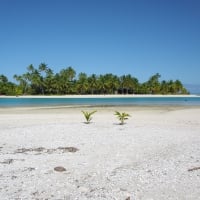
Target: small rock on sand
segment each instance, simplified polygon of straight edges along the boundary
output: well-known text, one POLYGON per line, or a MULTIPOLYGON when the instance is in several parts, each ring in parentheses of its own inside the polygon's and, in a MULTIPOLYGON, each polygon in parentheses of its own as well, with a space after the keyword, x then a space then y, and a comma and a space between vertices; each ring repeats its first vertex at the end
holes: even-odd
POLYGON ((55 171, 60 172, 66 171, 66 169, 65 168, 61 166, 58 166, 54 168, 55 171))

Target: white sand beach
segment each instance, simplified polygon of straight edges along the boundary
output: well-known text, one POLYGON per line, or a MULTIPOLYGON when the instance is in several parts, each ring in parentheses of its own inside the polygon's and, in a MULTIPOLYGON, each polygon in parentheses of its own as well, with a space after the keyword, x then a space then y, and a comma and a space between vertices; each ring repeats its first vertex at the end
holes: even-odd
POLYGON ((68 108, 64 107, 58 108, 0 108, 0 199, 7 200, 22 199, 76 200, 101 200, 105 199, 112 200, 195 200, 200 199, 200 107, 171 107, 167 106, 153 107, 148 106, 140 107, 131 107, 84 107, 68 108), (122 126, 114 115, 115 110, 126 112, 132 116, 122 126), (90 124, 86 124, 81 110, 97 110, 90 124), (56 171, 57 167, 63 167, 65 171, 56 171))

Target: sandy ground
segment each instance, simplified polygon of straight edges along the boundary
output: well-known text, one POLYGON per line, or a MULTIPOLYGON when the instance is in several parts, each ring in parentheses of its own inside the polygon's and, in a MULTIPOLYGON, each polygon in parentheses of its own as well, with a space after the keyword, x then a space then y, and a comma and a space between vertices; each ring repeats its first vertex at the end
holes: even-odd
POLYGON ((0 199, 6 200, 23 199, 78 200, 100 200, 104 199, 113 200, 169 200, 200 200, 200 107, 164 107, 133 107, 73 108, 24 108, 0 109, 0 199), (113 114, 115 110, 128 112, 131 116, 123 126, 119 124, 118 119, 113 114), (97 110, 90 124, 85 124, 81 110, 97 110), (65 171, 56 171, 56 167, 64 167, 65 171))

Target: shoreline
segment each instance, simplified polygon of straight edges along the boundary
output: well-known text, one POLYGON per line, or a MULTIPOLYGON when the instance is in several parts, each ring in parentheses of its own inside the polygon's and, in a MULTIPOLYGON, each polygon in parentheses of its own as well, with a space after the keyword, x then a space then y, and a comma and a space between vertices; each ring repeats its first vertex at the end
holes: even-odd
POLYGON ((82 110, 91 111, 96 110, 99 112, 106 112, 104 113, 111 112, 115 112, 116 110, 126 112, 131 112, 150 111, 154 112, 155 111, 159 111, 163 112, 168 111, 189 110, 199 110, 200 106, 193 105, 188 106, 182 105, 109 105, 105 106, 99 105, 72 105, 70 106, 33 106, 9 107, 0 107, 0 116, 6 114, 30 114, 34 113, 35 114, 44 114, 48 113, 52 114, 57 113, 55 114, 72 113, 78 113, 82 111, 82 110))
POLYGON ((164 97, 162 98, 169 97, 200 97, 199 95, 192 94, 188 95, 165 95, 157 94, 159 95, 142 94, 141 95, 135 94, 131 94, 133 95, 128 94, 120 95, 118 94, 114 95, 107 94, 103 95, 28 95, 10 96, 0 95, 0 98, 131 98, 136 97, 134 98, 140 97, 138 98, 148 97, 146 98, 153 97, 164 97))

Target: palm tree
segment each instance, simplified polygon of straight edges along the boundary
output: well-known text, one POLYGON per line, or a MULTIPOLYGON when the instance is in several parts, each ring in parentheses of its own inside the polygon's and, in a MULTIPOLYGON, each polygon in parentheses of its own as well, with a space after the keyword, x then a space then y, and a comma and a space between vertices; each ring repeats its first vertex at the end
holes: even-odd
POLYGON ((33 65, 31 63, 27 68, 28 72, 31 72, 29 73, 34 72, 35 69, 33 65))
POLYGON ((73 84, 74 78, 76 74, 75 70, 71 67, 67 67, 69 68, 62 69, 59 74, 60 78, 60 80, 59 80, 61 84, 62 92, 62 93, 66 93, 69 94, 73 92, 73 84))
POLYGON ((175 88, 174 81, 173 80, 169 80, 167 83, 169 90, 170 95, 171 94, 175 94, 175 88))
POLYGON ((184 87, 180 80, 177 80, 174 82, 174 86, 176 94, 187 94, 187 91, 184 87))
POLYGON ((88 81, 87 74, 85 73, 81 73, 78 75, 78 79, 76 83, 76 89, 79 94, 85 94, 87 92, 88 88, 88 81))
POLYGON ((69 92, 69 80, 68 71, 66 69, 62 69, 59 74, 59 80, 58 80, 59 82, 61 93, 65 94, 69 92))
POLYGON ((92 117, 91 116, 96 112, 98 111, 86 112, 88 111, 82 111, 82 113, 83 113, 86 120, 86 122, 84 123, 89 124, 92 119, 92 117))
POLYGON ((98 84, 97 85, 98 89, 100 94, 105 94, 106 92, 106 80, 104 75, 100 75, 97 81, 98 84))
POLYGON ((35 91, 35 94, 44 94, 43 83, 43 79, 40 74, 40 72, 36 69, 35 69, 32 74, 31 77, 32 85, 35 91))
POLYGON ((32 89, 32 94, 44 94, 43 83, 43 78, 40 73, 40 69, 33 68, 35 67, 32 64, 27 67, 28 72, 25 74, 24 74, 26 78, 27 78, 30 83, 30 85, 32 89))
POLYGON ((1 94, 6 95, 7 93, 7 87, 8 79, 5 75, 1 74, 0 77, 0 95, 3 95, 1 94))
POLYGON ((45 92, 45 78, 47 75, 48 68, 46 64, 45 63, 41 63, 38 68, 38 70, 40 78, 39 77, 40 81, 40 86, 39 86, 42 93, 43 95, 45 92))
POLYGON ((133 91, 138 91, 138 78, 137 80, 134 76, 133 78, 129 73, 128 75, 124 75, 120 77, 120 87, 121 87, 120 89, 122 94, 126 94, 130 93, 132 94, 135 92, 133 91))
POLYGON ((148 86, 147 82, 145 82, 139 85, 138 94, 147 94, 148 92, 148 86))
POLYGON ((68 78, 69 81, 72 82, 76 75, 76 71, 70 66, 71 67, 66 68, 66 71, 68 78))
MULTIPOLYGON (((124 94, 131 94, 135 93, 140 94, 188 94, 188 92, 183 86, 179 80, 173 81, 174 80, 158 82, 161 74, 157 73, 150 77, 149 80, 143 83, 139 83, 138 79, 130 75, 130 74, 119 77, 110 73, 102 75, 93 74, 88 77, 86 73, 80 73, 77 80, 75 78, 76 74, 75 70, 71 67, 66 68, 62 69, 59 73, 54 74, 52 70, 44 63, 41 63, 37 69, 32 64, 27 67, 27 73, 20 75, 14 75, 14 77, 19 84, 18 88, 17 86, 18 93, 25 94, 95 94, 115 94, 116 92, 124 94)), ((2 88, 5 81, 5 77, 1 76, 0 80, 2 88)), ((11 86, 9 90, 12 91, 11 86)))
POLYGON ((125 120, 129 119, 127 118, 131 116, 129 114, 124 112, 121 113, 117 111, 116 110, 115 114, 120 121, 120 125, 123 125, 125 120))
POLYGON ((9 81, 7 77, 5 75, 1 74, 0 77, 0 95, 15 95, 17 90, 17 86, 13 83, 9 81))
POLYGON ((62 80, 60 74, 56 73, 54 77, 53 76, 53 80, 52 87, 56 94, 65 94, 65 90, 63 90, 63 85, 62 80))
POLYGON ((49 94, 55 94, 56 92, 55 86, 56 82, 56 80, 52 70, 49 68, 46 70, 46 76, 44 80, 44 84, 46 92, 49 94))
POLYGON ((97 76, 94 74, 92 74, 92 75, 88 77, 88 91, 92 94, 94 94, 95 91, 97 91, 97 83, 98 85, 97 80, 97 76))
POLYGON ((0 77, 0 82, 3 83, 7 83, 8 81, 8 79, 5 75, 1 74, 0 77))
POLYGON ((162 76, 158 73, 156 73, 156 74, 150 77, 147 83, 148 84, 149 92, 149 93, 153 94, 160 93, 160 87, 159 78, 162 76))
POLYGON ((111 74, 105 74, 104 77, 105 81, 105 85, 106 93, 110 94, 114 94, 117 90, 119 87, 119 81, 118 77, 110 73, 111 74))
POLYGON ((18 83, 19 81, 19 88, 21 91, 21 92, 23 95, 26 94, 28 87, 28 83, 26 78, 27 77, 23 75, 19 76, 15 74, 13 77, 18 83))
POLYGON ((164 94, 168 94, 168 86, 166 81, 164 80, 163 80, 160 85, 160 93, 164 94))
POLYGON ((40 67, 38 68, 40 72, 46 72, 48 68, 47 65, 48 64, 42 63, 38 66, 40 67))

